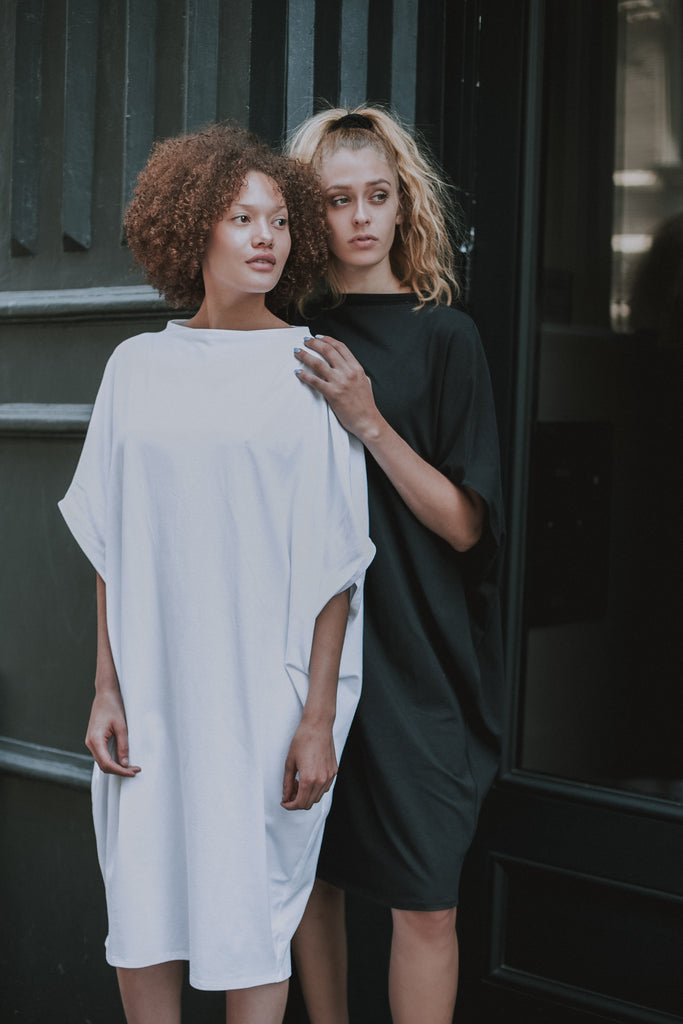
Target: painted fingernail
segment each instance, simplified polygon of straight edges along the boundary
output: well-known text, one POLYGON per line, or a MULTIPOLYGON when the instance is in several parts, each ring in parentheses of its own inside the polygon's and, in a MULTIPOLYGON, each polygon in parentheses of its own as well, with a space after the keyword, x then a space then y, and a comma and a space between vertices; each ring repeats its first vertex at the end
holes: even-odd
POLYGON ((293 351, 295 355, 296 354, 299 354, 301 351, 302 350, 298 347, 294 347, 293 351))
POLYGON ((315 335, 315 338, 321 340, 324 338, 324 335, 315 335))
POLYGON ((306 336, 303 340, 304 343, 312 340, 312 337, 310 336, 306 336))
POLYGON ((302 369, 300 368, 298 368, 294 370, 295 375, 299 376, 302 372, 302 369))

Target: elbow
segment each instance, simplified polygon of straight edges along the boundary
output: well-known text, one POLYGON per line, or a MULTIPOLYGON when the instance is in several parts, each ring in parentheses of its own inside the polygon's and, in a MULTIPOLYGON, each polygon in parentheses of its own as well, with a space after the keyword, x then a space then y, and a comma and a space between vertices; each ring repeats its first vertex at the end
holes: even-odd
POLYGON ((483 498, 475 491, 469 488, 463 488, 461 492, 466 500, 465 506, 461 513, 453 536, 450 540, 451 546, 460 553, 465 553, 475 547, 482 537, 487 514, 487 507, 483 498))
POLYGON ((474 548, 481 538, 483 533, 483 520, 480 520, 464 531, 459 531, 457 535, 450 540, 451 545, 458 553, 465 553, 474 548))

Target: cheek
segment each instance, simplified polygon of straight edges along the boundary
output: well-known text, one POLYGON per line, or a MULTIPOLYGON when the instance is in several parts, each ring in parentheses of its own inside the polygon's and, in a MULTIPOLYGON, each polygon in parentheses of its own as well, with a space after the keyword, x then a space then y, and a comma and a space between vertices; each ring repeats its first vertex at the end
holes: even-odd
POLYGON ((342 227, 333 216, 328 215, 327 222, 328 227, 327 236, 328 247, 333 254, 336 254, 336 250, 339 246, 343 235, 342 227))

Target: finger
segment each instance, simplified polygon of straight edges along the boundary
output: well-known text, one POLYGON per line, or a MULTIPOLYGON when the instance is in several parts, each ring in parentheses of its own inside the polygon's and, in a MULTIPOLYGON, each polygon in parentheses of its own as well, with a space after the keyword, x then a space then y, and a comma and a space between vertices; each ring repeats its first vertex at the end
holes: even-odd
POLYGON ((313 797, 312 803, 318 803, 322 798, 330 789, 334 781, 335 776, 333 776, 326 782, 318 787, 313 797))
POLYGON ((116 722, 113 725, 113 733, 116 746, 117 756, 118 763, 123 767, 128 767, 129 761, 129 749, 127 725, 116 722))
POLYGON ((316 374, 308 370, 301 368, 297 368, 294 372, 298 379, 326 396, 326 390, 329 386, 329 382, 325 381, 316 374))
POLYGON ((114 760, 108 749, 104 748, 104 753, 99 752, 93 756, 100 770, 106 775, 123 775, 127 778, 131 778, 141 770, 138 765, 128 766, 125 767, 114 760))
POLYGON ((355 358, 349 349, 344 343, 333 337, 324 335, 317 335, 312 338, 305 338, 304 343, 307 347, 312 349, 322 355, 332 366, 336 362, 342 361, 344 362, 351 361, 356 362, 355 358))
POLYGON ((129 746, 127 726, 124 720, 124 724, 115 723, 113 727, 114 736, 116 747, 116 758, 114 762, 124 769, 130 769, 134 774, 141 770, 139 766, 130 766, 129 761, 129 746))
POLYGON ((316 356, 311 355, 303 349, 297 347, 293 349, 295 358, 306 366, 311 371, 322 379, 327 379, 332 368, 326 361, 316 356))
POLYGON ((93 735, 89 733, 86 739, 86 745, 100 769, 107 774, 115 774, 128 777, 132 777, 141 771, 140 766, 121 765, 113 758, 109 749, 108 740, 106 736, 102 733, 93 735))
POLYGON ((313 802, 308 794, 308 791, 299 784, 298 791, 293 799, 282 802, 282 806, 287 810, 309 810, 313 802))
POLYGON ((299 786, 296 776, 296 765, 288 759, 286 759, 283 781, 282 806, 286 803, 290 803, 296 798, 299 786))

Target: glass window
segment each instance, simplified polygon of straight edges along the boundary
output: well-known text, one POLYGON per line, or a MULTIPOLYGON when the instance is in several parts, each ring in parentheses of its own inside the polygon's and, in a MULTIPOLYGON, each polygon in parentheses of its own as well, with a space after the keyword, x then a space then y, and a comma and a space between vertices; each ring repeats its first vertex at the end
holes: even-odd
POLYGON ((543 132, 544 186, 542 201, 541 320, 529 514, 521 768, 683 801, 683 748, 679 728, 683 717, 683 450, 683 96, 683 0, 625 0, 613 3, 569 5, 552 0, 547 5, 543 132))

